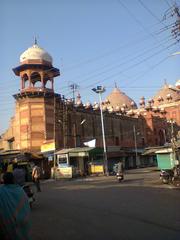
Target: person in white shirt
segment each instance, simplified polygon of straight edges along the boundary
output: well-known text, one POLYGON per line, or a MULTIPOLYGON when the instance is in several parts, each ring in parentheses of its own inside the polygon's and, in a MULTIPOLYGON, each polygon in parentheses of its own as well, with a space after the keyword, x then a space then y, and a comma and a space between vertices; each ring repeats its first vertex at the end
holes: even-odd
POLYGON ((33 166, 32 175, 32 179, 36 187, 37 191, 37 192, 41 192, 40 184, 40 180, 41 172, 40 168, 37 164, 36 162, 34 168, 33 166))

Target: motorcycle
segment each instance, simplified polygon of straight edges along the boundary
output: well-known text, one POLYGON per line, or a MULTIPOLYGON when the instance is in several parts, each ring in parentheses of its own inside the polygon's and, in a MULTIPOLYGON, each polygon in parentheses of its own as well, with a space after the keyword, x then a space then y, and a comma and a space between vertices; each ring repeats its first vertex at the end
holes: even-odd
POLYGON ((32 205, 35 200, 34 195, 34 193, 29 185, 25 185, 22 187, 28 198, 29 204, 31 209, 32 209, 32 205))
POLYGON ((119 183, 120 182, 124 179, 124 177, 123 173, 116 173, 116 177, 119 183))
POLYGON ((171 170, 161 170, 160 177, 160 178, 162 182, 162 183, 167 184, 171 182, 173 182, 174 178, 174 172, 171 170))

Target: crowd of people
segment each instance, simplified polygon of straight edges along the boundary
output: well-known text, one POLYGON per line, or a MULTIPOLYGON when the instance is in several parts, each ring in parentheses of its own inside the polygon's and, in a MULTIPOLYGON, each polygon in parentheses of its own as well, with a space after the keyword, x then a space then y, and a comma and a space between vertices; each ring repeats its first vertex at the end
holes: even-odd
MULTIPOLYGON (((25 169, 22 168, 20 164, 19 165, 16 159, 14 159, 14 160, 8 163, 2 163, 0 167, 0 182, 2 185, 4 181, 3 179, 3 175, 8 172, 12 173, 14 177, 14 183, 19 185, 22 186, 25 184, 26 180, 27 173, 25 169)), ((33 182, 34 182, 37 192, 41 192, 40 184, 41 170, 37 163, 34 163, 34 167, 32 169, 31 177, 33 182)))

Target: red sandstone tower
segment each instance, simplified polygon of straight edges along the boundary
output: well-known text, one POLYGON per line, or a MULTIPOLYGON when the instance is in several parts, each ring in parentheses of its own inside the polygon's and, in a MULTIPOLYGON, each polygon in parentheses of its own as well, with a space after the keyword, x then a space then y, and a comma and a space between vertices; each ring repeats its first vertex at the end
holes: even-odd
POLYGON ((59 69, 53 67, 52 62, 52 58, 45 50, 38 46, 36 40, 35 41, 34 45, 21 54, 20 59, 20 65, 12 70, 15 74, 20 77, 20 92, 14 95, 14 97, 16 100, 16 110, 14 122, 17 123, 13 130, 17 139, 15 139, 16 149, 27 149, 33 151, 40 151, 40 147, 44 142, 54 138, 54 103, 57 96, 54 92, 54 78, 60 75, 59 69))

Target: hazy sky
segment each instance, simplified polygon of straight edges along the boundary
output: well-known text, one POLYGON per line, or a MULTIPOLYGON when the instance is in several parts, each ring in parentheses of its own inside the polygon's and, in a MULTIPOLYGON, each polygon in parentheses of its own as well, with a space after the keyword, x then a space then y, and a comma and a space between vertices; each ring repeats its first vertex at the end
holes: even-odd
MULTIPOLYGON (((60 68, 61 76, 55 79, 55 86, 56 92, 63 94, 68 98, 72 97, 72 93, 69 87, 70 84, 75 83, 79 85, 78 90, 82 97, 82 100, 85 104, 88 100, 92 102, 98 101, 98 97, 91 89, 98 85, 102 85, 106 87, 106 91, 103 95, 104 100, 114 87, 115 81, 119 88, 138 103, 141 96, 145 96, 146 100, 154 96, 158 90, 164 83, 165 78, 169 84, 175 84, 176 80, 180 78, 180 55, 172 58, 171 54, 180 50, 180 44, 173 45, 175 41, 171 34, 171 30, 166 27, 175 22, 176 17, 170 17, 170 9, 175 1, 167 0, 52 0, 33 0, 29 1, 21 0, 0 0, 0 27, 1 31, 0 50, 1 55, 0 88, 0 133, 7 129, 10 119, 14 113, 15 102, 12 95, 19 92, 20 84, 20 79, 12 73, 12 68, 19 65, 19 57, 22 52, 33 45, 34 36, 37 36, 38 44, 51 54, 54 66, 60 68)), ((180 1, 175 2, 180 6, 180 1)))

